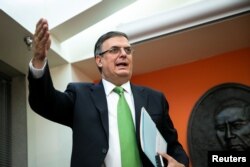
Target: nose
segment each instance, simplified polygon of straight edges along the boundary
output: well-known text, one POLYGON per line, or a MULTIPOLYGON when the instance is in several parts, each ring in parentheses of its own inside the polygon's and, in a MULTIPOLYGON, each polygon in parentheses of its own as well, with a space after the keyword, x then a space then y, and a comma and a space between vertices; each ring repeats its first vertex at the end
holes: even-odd
POLYGON ((120 50, 121 55, 127 55, 127 54, 124 48, 121 47, 120 50))
POLYGON ((234 134, 232 133, 232 129, 229 123, 227 121, 226 123, 226 127, 225 138, 228 140, 234 138, 234 134))

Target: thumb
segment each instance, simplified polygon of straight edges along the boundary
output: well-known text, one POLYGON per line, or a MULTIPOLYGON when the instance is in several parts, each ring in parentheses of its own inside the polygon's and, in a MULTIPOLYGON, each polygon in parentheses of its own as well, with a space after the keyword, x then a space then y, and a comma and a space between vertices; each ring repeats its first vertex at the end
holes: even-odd
POLYGON ((171 156, 166 153, 158 153, 167 160, 169 161, 173 159, 171 156))
POLYGON ((183 167, 185 166, 174 159, 174 158, 166 153, 159 153, 163 158, 167 160, 168 164, 168 166, 183 167))

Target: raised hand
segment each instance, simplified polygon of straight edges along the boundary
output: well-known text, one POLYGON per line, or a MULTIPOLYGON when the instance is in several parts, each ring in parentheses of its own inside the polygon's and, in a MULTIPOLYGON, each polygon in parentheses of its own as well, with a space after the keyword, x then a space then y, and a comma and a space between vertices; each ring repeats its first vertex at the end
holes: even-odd
POLYGON ((44 61, 47 56, 47 53, 50 48, 51 42, 49 29, 48 25, 48 21, 47 20, 42 18, 43 19, 40 19, 36 25, 36 28, 35 33, 33 39, 33 57, 32 62, 34 67, 37 68, 42 68, 44 64, 44 61))

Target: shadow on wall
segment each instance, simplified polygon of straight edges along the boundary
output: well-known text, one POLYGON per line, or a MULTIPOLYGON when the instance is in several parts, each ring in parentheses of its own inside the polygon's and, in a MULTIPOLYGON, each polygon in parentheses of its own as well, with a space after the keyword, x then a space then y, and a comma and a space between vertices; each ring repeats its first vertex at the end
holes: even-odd
POLYGON ((188 133, 188 142, 189 152, 192 164, 193 167, 207 167, 207 155, 208 151, 215 151, 228 150, 241 151, 250 149, 250 87, 248 86, 236 83, 226 83, 214 87, 209 90, 199 99, 194 108, 191 114, 189 122, 188 133))

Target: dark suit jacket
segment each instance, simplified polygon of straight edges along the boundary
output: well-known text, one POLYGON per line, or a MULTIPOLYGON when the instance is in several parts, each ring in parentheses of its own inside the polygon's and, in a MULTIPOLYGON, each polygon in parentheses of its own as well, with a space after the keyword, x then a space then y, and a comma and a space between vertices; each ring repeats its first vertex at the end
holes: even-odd
MULTIPOLYGON (((44 76, 38 79, 34 79, 30 73, 28 77, 29 83, 29 102, 31 107, 35 112, 48 119, 55 122, 71 127, 73 132, 73 144, 71 162, 71 167, 100 167, 103 163, 109 148, 109 128, 107 103, 103 85, 101 81, 99 84, 87 83, 70 83, 64 93, 56 90, 53 85, 48 66, 46 66, 46 70, 44 76)), ((167 152, 178 161, 188 166, 189 161, 187 156, 177 138, 177 133, 175 129, 168 113, 168 104, 164 95, 161 93, 145 87, 137 86, 131 84, 131 88, 134 96, 136 124, 136 131, 138 146, 140 146, 139 135, 140 111, 143 106, 147 110, 165 139, 168 143, 168 148, 167 152)), ((144 167, 151 167, 153 166, 149 160, 139 147, 142 162, 144 167)))

